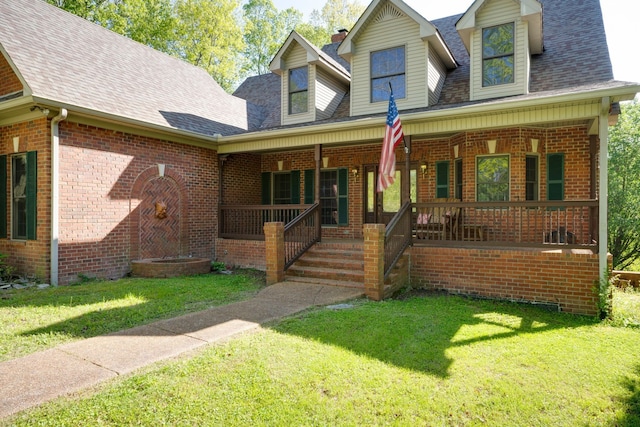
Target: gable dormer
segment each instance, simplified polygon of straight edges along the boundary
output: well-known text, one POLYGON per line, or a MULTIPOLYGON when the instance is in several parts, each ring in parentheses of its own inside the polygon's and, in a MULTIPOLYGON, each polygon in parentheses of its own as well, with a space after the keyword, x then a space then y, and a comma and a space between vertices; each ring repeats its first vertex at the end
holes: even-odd
POLYGON ((352 78, 350 99, 352 116, 386 112, 388 107, 389 91, 389 83, 391 83, 398 109, 423 108, 437 103, 448 70, 458 67, 453 55, 447 46, 437 28, 401 0, 374 0, 359 19, 352 30, 338 48, 338 53, 351 63, 352 78))
POLYGON ((476 100, 529 93, 530 69, 531 55, 543 53, 542 14, 542 5, 536 0, 476 0, 455 25, 470 56, 470 100, 476 100))
POLYGON ((309 122, 326 119, 332 116, 340 102, 349 89, 350 75, 348 71, 334 60, 293 30, 270 64, 270 70, 281 76, 281 124, 285 125, 309 122))

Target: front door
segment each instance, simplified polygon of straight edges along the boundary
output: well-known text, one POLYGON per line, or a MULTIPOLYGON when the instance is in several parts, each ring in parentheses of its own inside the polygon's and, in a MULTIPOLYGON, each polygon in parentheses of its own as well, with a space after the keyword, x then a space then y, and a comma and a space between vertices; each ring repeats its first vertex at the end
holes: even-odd
MULTIPOLYGON (((365 173, 365 195, 364 199, 365 217, 365 223, 382 223, 387 225, 400 208, 402 200, 401 193, 403 172, 397 168, 394 183, 383 192, 377 192, 377 181, 378 165, 368 165, 364 167, 365 173)), ((416 171, 412 167, 411 172, 411 179, 410 192, 412 201, 416 201, 416 171)))

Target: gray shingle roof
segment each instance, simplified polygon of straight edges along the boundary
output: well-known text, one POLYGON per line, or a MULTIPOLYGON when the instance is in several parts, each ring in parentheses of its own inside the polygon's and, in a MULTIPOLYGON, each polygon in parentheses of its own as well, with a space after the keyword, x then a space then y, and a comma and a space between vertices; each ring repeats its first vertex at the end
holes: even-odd
POLYGON ((257 130, 275 127, 280 125, 281 121, 281 113, 280 109, 281 105, 281 77, 274 73, 264 74, 264 75, 249 77, 237 88, 233 95, 245 99, 249 99, 254 104, 260 107, 264 114, 261 120, 256 120, 256 125, 249 130, 257 130))
POLYGON ((35 96, 74 107, 148 123, 158 126, 212 135, 217 133, 228 135, 246 131, 249 127, 248 112, 256 112, 256 107, 248 105, 244 100, 227 94, 204 70, 135 42, 39 0, 12 0, 0 2, 0 43, 35 96))
MULTIPOLYGON (((233 96, 228 94, 203 70, 128 39, 38 0, 0 1, 0 44, 20 73, 35 96, 86 110, 166 127, 210 135, 217 134, 230 135, 251 131, 280 127, 280 77, 274 74, 250 77, 236 91, 233 96)), ((552 94, 569 93, 621 84, 612 82, 613 76, 599 0, 540 0, 543 5, 544 53, 531 58, 530 93, 519 98, 530 99, 552 94)), ((447 109, 469 104, 469 56, 455 28, 461 14, 432 21, 440 32, 459 64, 458 68, 449 72, 438 103, 426 109, 447 109)), ((337 55, 338 42, 324 46, 320 53, 328 62, 349 71, 349 64, 337 55)), ((348 120, 350 98, 347 94, 332 118, 324 121, 348 120)), ((495 99, 473 103, 493 103, 495 99)))
MULTIPOLYGON (((620 82, 612 82, 613 76, 599 0, 539 0, 543 5, 543 24, 545 53, 538 55, 534 55, 531 60, 530 94, 518 96, 519 99, 533 99, 544 96, 607 88, 625 84, 620 82)), ((439 102, 427 108, 411 111, 454 108, 464 105, 495 102, 497 100, 469 101, 470 57, 455 27, 456 23, 463 14, 459 14, 431 21, 439 30, 460 66, 448 73, 439 102)), ((266 75, 252 78, 251 91, 245 91, 238 95, 253 101, 252 94, 260 94, 264 99, 268 97, 265 93, 268 89, 266 75)), ((330 121, 344 120, 348 118, 349 96, 347 96, 330 121)), ((336 55, 337 43, 325 45, 322 50, 338 61, 336 55)), ((274 98, 269 108, 280 110, 279 86, 278 93, 274 98)), ((265 123, 264 127, 277 127, 281 124, 277 122, 265 123)))

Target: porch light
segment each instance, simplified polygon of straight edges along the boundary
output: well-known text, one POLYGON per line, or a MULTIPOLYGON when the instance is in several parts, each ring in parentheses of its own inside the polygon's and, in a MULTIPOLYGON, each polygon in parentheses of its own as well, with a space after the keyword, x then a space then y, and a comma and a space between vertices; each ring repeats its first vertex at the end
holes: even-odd
POLYGON ((427 166, 426 162, 422 162, 424 163, 421 163, 420 168, 422 176, 424 179, 426 176, 427 166))
POLYGON ((354 166, 351 170, 353 177, 356 178, 358 177, 358 174, 359 170, 357 166, 355 168, 354 166))

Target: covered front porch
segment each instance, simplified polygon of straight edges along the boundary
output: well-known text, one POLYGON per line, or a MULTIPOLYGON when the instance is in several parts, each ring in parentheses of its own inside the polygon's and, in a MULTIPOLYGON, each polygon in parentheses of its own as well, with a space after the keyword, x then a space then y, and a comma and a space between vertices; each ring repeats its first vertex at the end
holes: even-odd
POLYGON ((396 182, 382 194, 376 191, 377 168, 380 156, 380 141, 308 146, 299 150, 231 153, 221 157, 219 179, 221 183, 216 258, 228 264, 277 271, 276 279, 286 278, 286 272, 310 247, 326 241, 362 242, 364 278, 361 285, 373 299, 383 299, 399 287, 387 283, 398 260, 403 260, 403 286, 443 289, 449 292, 543 304, 574 313, 597 314, 598 295, 596 291, 602 263, 599 243, 601 202, 597 197, 599 142, 586 123, 573 123, 558 127, 516 128, 460 132, 438 137, 405 137, 406 149, 397 149, 396 182), (265 225, 282 224, 282 237, 265 235, 265 225), (270 265, 272 252, 278 254, 277 263, 270 265), (372 267, 365 264, 372 259, 376 260, 372 267))

